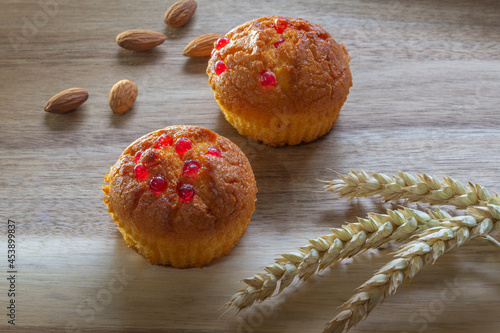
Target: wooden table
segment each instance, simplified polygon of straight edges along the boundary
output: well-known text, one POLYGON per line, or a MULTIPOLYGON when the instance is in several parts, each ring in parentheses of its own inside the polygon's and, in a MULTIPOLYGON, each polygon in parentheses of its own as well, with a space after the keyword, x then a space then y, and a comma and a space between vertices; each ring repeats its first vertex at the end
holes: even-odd
MULTIPOLYGON (((399 170, 415 173, 422 171, 439 177, 449 175, 465 183, 472 181, 499 192, 500 132, 500 1, 279 1, 201 1, 191 23, 179 29, 165 28, 162 15, 173 1, 73 1, 65 0, 11 1, 0 3, 0 209, 1 215, 0 330, 22 332, 320 332, 357 287, 389 260, 394 247, 365 253, 288 289, 282 294, 236 315, 233 311, 221 318, 219 309, 241 285, 237 281, 258 272, 280 254, 307 243, 307 239, 328 234, 330 228, 394 206, 370 199, 334 200, 335 195, 322 192, 322 180, 338 177, 331 170, 361 169, 392 174, 399 170), (151 131, 173 124, 203 125, 231 139, 246 153, 254 169, 259 189, 257 207, 246 234, 230 254, 202 269, 175 269, 150 265, 125 244, 105 208, 100 188, 105 174, 130 142, 151 131), (207 60, 182 57, 182 51, 189 41, 206 32, 224 33, 245 21, 272 13, 302 17, 324 26, 350 52, 354 84, 335 129, 314 143, 277 149, 256 144, 239 135, 224 119, 215 102, 205 72, 207 60), (119 48, 113 38, 128 29, 147 29, 166 33, 168 40, 154 51, 136 54, 119 48), (69 87, 85 87, 91 94, 87 102, 74 112, 59 115, 43 112, 44 103, 54 94, 69 87), (108 93, 114 82, 126 78, 138 83, 140 94, 133 108, 123 115, 113 115, 108 106, 108 93), (8 298, 7 227, 9 219, 16 222, 16 327, 8 324, 8 298)), ((453 250, 399 289, 351 332, 500 332, 500 252, 486 242, 478 241, 453 250), (456 296, 442 299, 447 292, 456 296)))

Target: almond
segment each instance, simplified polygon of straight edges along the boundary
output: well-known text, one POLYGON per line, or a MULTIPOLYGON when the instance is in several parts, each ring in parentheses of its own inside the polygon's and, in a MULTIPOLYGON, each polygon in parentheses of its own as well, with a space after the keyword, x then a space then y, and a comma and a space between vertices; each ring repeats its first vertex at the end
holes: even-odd
POLYGON ((131 108, 135 101, 138 95, 138 89, 137 85, 133 82, 129 80, 123 79, 125 80, 118 81, 111 89, 109 97, 109 104, 112 111, 116 114, 121 114, 125 112, 131 108))
POLYGON ((119 46, 125 49, 133 51, 144 51, 149 50, 163 43, 167 38, 164 34, 158 32, 146 30, 129 30, 121 33, 116 36, 116 41, 119 46))
POLYGON ((219 33, 210 33, 209 34, 205 34, 198 37, 191 41, 185 48, 183 52, 183 56, 194 57, 203 57, 210 56, 211 52, 214 48, 214 44, 218 39, 222 37, 219 33))
POLYGON ((86 89, 80 88, 69 88, 58 93, 48 100, 44 107, 44 110, 51 113, 64 113, 74 109, 83 104, 87 100, 89 95, 86 89))
POLYGON ((164 19, 165 24, 171 27, 176 28, 180 27, 186 24, 190 20, 194 13, 197 7, 197 2, 193 0, 183 0, 173 4, 173 5, 168 8, 165 14, 164 19))

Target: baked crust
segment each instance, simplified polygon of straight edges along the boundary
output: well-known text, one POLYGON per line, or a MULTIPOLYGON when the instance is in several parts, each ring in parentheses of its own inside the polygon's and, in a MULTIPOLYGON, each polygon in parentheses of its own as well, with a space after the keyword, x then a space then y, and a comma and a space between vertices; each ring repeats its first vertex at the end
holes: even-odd
POLYGON ((105 194, 104 202, 128 245, 143 255, 153 264, 171 265, 177 267, 201 266, 224 254, 232 248, 245 231, 254 210, 257 190, 252 169, 246 157, 240 149, 229 140, 205 128, 194 126, 172 126, 148 134, 138 139, 126 148, 105 178, 106 184, 102 188, 105 194), (150 180, 156 176, 160 176, 168 182, 167 189, 156 195, 150 188, 150 180), (178 194, 181 184, 191 185, 195 190, 195 196, 189 201, 183 201, 178 194), (188 138, 193 146, 181 156, 175 149, 175 142, 181 138, 188 138), (195 176, 183 174, 183 164, 189 160, 198 161, 199 169, 195 176), (134 173, 134 167, 139 163, 146 166, 149 173, 148 179, 139 181, 134 173), (162 135, 172 138, 173 144, 157 148, 155 146, 162 135), (220 152, 220 156, 206 154, 208 150, 215 148, 220 152), (141 152, 140 159, 136 162, 135 157, 137 152, 141 152))
MULTIPOLYGON (((215 52, 209 61, 207 69, 209 83, 214 91, 215 98, 222 110, 243 121, 258 123, 261 129, 263 125, 270 130, 259 140, 271 145, 298 144, 288 142, 274 143, 272 137, 275 132, 291 130, 295 131, 297 127, 304 126, 294 117, 314 119, 321 122, 325 117, 330 124, 328 130, 333 126, 352 85, 352 79, 349 67, 350 58, 344 46, 336 42, 327 31, 318 25, 303 19, 279 16, 269 16, 247 22, 235 28, 225 35, 229 39, 229 43, 215 52), (261 74, 265 71, 273 72, 276 78, 276 85, 271 87, 263 86, 260 81, 261 74), (288 20, 289 26, 280 33, 274 28, 276 19, 288 20), (219 75, 214 72, 217 61, 223 61, 226 66, 226 71, 219 75)), ((232 125, 239 129, 237 123, 232 125)))

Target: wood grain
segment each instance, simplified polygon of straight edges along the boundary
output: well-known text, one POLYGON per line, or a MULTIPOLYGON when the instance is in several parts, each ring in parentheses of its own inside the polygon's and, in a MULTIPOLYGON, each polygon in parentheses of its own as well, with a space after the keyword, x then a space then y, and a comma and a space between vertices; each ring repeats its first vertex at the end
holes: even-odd
MULTIPOLYGON (((464 182, 474 181, 499 192, 500 106, 500 1, 329 1, 198 1, 198 11, 187 25, 178 29, 166 28, 161 17, 172 2, 126 1, 12 0, 0 3, 0 210, 1 214, 0 331, 31 332, 321 332, 324 324, 337 313, 337 307, 378 268, 389 260, 392 248, 366 253, 239 315, 229 314, 219 319, 220 308, 239 287, 238 281, 259 271, 279 254, 305 244, 307 238, 329 233, 329 229, 372 211, 382 211, 391 206, 366 199, 347 203, 321 191, 320 179, 335 178, 334 172, 351 168, 390 173, 400 170, 451 176, 464 182), (106 211, 100 189, 104 175, 129 143, 150 131, 173 124, 203 125, 234 141, 246 153, 254 169, 259 189, 256 211, 247 233, 229 255, 205 268, 180 270, 150 265, 126 246, 106 211), (215 103, 205 72, 207 59, 192 59, 181 56, 186 43, 205 32, 223 33, 244 22, 270 13, 302 17, 324 26, 350 52, 354 84, 334 131, 313 143, 278 149, 255 144, 242 137, 226 122, 215 103), (6 227, 8 218, 17 222, 18 281, 16 328, 7 324, 6 227), (150 52, 136 53, 121 49, 113 42, 117 33, 134 28, 165 32, 168 41, 150 52), (44 113, 43 106, 53 94, 75 85, 89 90, 89 100, 75 111, 62 115, 44 113), (110 87, 122 78, 136 82, 140 94, 132 109, 122 115, 112 114, 107 102, 110 87)), ((438 333, 499 332, 500 264, 498 249, 481 242, 473 242, 446 255, 389 298, 352 332, 419 332, 438 333), (441 301, 443 292, 455 293, 455 301, 441 301)))

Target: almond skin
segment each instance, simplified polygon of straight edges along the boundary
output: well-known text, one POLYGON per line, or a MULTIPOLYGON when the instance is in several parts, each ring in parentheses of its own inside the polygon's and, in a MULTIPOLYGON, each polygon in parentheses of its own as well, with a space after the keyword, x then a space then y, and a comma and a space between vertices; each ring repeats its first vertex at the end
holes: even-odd
POLYGON ((222 37, 219 33, 210 33, 209 34, 205 34, 198 37, 191 41, 185 48, 183 52, 183 56, 194 57, 205 57, 210 56, 211 52, 214 48, 214 44, 218 39, 222 37))
POLYGON ((151 49, 163 43, 167 38, 164 34, 158 32, 147 30, 129 30, 121 33, 116 36, 116 41, 119 46, 125 49, 133 51, 146 51, 151 49))
POLYGON ((60 114, 61 113, 65 113, 74 109, 83 104, 87 100, 89 95, 86 89, 82 88, 70 88, 60 92, 49 99, 47 103, 45 104, 44 109, 47 112, 60 114))
POLYGON ((135 101, 138 95, 138 89, 137 85, 133 82, 129 80, 123 79, 125 80, 118 81, 111 89, 109 97, 109 104, 112 111, 116 114, 122 114, 131 108, 135 101))
POLYGON ((197 6, 197 2, 193 0, 183 0, 173 4, 173 5, 168 8, 165 14, 164 19, 165 24, 171 27, 176 28, 180 27, 186 24, 191 18, 194 14, 196 10, 197 6))

